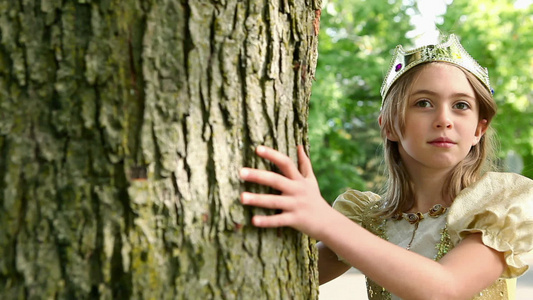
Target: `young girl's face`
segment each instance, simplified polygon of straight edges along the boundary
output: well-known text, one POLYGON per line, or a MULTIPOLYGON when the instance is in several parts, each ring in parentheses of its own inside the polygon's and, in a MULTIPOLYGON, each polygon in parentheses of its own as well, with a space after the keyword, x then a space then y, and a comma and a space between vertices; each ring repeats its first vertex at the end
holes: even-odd
POLYGON ((408 170, 414 170, 418 168, 441 169, 451 169, 467 156, 472 146, 477 144, 486 129, 486 120, 479 120, 479 109, 475 94, 463 71, 451 65, 444 63, 431 63, 424 67, 416 77, 410 89, 405 112, 405 125, 402 131, 396 128, 397 135, 388 133, 388 139, 398 142, 400 155, 408 170))

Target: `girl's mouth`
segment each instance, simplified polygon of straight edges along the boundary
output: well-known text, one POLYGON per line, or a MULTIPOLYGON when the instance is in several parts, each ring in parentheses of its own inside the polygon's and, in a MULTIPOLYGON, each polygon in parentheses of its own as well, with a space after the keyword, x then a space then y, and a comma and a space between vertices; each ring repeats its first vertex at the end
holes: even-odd
POLYGON ((439 147, 445 148, 449 148, 456 144, 455 142, 446 137, 440 137, 438 138, 433 140, 429 142, 428 143, 434 146, 439 147))

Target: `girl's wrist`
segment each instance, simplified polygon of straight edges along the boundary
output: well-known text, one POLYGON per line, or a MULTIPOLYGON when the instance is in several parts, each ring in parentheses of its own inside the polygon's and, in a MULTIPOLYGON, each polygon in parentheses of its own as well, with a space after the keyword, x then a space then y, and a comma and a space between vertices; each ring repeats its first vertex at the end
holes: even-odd
POLYGON ((317 240, 322 241, 327 245, 332 242, 332 239, 338 239, 338 234, 340 223, 345 219, 349 221, 346 217, 339 212, 328 205, 328 208, 323 210, 323 213, 319 217, 320 221, 317 225, 313 232, 309 234, 309 235, 317 240))

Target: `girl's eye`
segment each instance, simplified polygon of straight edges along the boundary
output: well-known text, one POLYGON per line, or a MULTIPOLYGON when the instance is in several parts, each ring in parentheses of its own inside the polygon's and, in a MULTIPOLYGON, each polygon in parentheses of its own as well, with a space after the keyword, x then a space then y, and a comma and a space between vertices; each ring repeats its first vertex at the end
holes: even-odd
POLYGON ((454 107, 461 110, 465 110, 470 108, 469 104, 464 102, 460 102, 456 104, 455 103, 454 107))
POLYGON ((415 106, 424 108, 428 107, 431 107, 431 103, 427 100, 421 100, 417 102, 416 101, 415 106))

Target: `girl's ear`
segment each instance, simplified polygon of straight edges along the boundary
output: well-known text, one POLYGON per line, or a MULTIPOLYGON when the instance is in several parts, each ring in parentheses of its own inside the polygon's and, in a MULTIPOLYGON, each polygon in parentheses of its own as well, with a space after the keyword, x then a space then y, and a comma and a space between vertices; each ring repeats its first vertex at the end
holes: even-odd
MULTIPOLYGON (((395 142, 398 142, 399 140, 400 139, 396 136, 397 135, 388 131, 390 130, 385 129, 386 136, 388 140, 395 142)), ((381 113, 378 119, 379 126, 382 127, 382 116, 381 113)))
POLYGON ((478 124, 475 134, 473 139, 472 146, 475 146, 479 142, 481 138, 485 133, 488 128, 488 123, 487 119, 482 119, 478 124))

